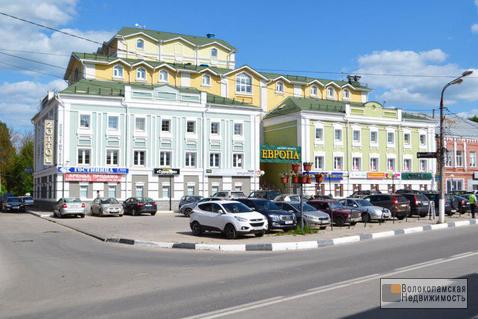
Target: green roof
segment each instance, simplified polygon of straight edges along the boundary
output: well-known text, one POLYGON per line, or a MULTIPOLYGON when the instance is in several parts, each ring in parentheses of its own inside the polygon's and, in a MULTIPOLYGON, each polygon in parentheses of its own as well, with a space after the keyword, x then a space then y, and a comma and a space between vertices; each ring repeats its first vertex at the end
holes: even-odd
POLYGON ((209 44, 215 42, 219 43, 229 48, 234 50, 236 48, 224 40, 222 40, 214 37, 212 38, 197 36, 188 35, 176 33, 166 32, 140 28, 124 27, 118 31, 117 35, 122 36, 126 36, 137 33, 141 32, 159 41, 163 40, 168 40, 180 37, 196 45, 201 46, 209 44))
POLYGON ((434 122, 434 120, 425 114, 419 113, 402 112, 402 118, 405 119, 417 120, 434 122))
MULTIPOLYGON (((288 97, 274 110, 267 114, 265 118, 270 118, 283 115, 305 111, 331 112, 336 113, 345 113, 345 102, 327 100, 311 98, 293 97, 288 97)), ((362 105, 359 103, 348 103, 354 105, 362 105)))

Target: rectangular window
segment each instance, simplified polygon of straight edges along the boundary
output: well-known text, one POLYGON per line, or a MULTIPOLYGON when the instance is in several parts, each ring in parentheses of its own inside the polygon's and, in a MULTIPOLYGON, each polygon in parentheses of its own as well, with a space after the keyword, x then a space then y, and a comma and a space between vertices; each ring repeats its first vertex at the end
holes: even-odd
POLYGON ((387 141, 388 145, 393 145, 394 143, 394 132, 387 132, 387 141))
POLYGON ((237 136, 242 136, 243 134, 243 124, 241 123, 234 123, 234 135, 237 136))
POLYGON ((233 167, 236 168, 242 168, 243 166, 243 154, 233 154, 233 167))
POLYGON ((315 139, 318 141, 323 141, 323 128, 317 128, 316 126, 315 131, 315 139))
POLYGON ((446 152, 445 153, 445 166, 451 167, 453 164, 453 153, 449 151, 448 151, 446 152))
POLYGON ((139 166, 144 166, 145 164, 145 151, 134 151, 134 165, 139 166))
POLYGON ((90 115, 88 114, 81 114, 80 117, 80 128, 90 128, 90 115))
POLYGON ((470 152, 470 157, 469 166, 472 167, 476 167, 476 152, 470 152))
POLYGON ((171 152, 167 151, 161 151, 160 154, 160 166, 171 166, 171 152))
POLYGON ((195 186, 191 185, 188 185, 187 188, 187 195, 190 196, 194 196, 195 194, 195 186))
POLYGON ((236 184, 234 187, 234 191, 238 192, 242 191, 242 185, 236 184))
POLYGON ((334 170, 342 170, 343 168, 343 157, 341 156, 335 156, 334 159, 334 170))
POLYGON ((427 160, 421 159, 420 162, 420 171, 422 172, 426 172, 428 169, 427 164, 427 160))
POLYGON ((106 153, 106 164, 109 165, 118 165, 118 159, 119 157, 118 152, 119 154, 118 150, 107 150, 106 153))
POLYGON ((335 142, 342 142, 342 129, 336 129, 334 130, 335 142))
POLYGON ((118 116, 108 116, 108 129, 113 130, 118 130, 119 124, 118 126, 119 120, 118 116))
POLYGON ((420 140, 420 146, 424 147, 425 145, 426 147, 426 135, 424 134, 420 134, 419 138, 420 140))
POLYGON ((463 152, 464 151, 458 150, 456 152, 456 166, 459 167, 463 166, 463 152))
POLYGON ((78 149, 78 164, 85 165, 89 165, 90 163, 90 149, 78 149))
POLYGON ((370 134, 370 143, 373 144, 378 144, 378 132, 376 131, 371 131, 370 134))
POLYGON ((164 132, 170 132, 171 126, 171 121, 168 119, 163 119, 161 123, 161 131, 164 132))
POLYGON ((114 185, 108 185, 108 197, 112 198, 116 198, 116 186, 114 185))
POLYGON ((395 171, 395 159, 393 158, 388 158, 387 161, 387 170, 391 171, 395 171))
POLYGON ((195 133, 195 128, 196 122, 194 121, 187 121, 187 133, 195 133))
POLYGON ((411 137, 410 133, 404 133, 404 145, 410 145, 411 139, 411 137))
POLYGON ((196 161, 197 153, 195 152, 186 152, 185 155, 185 165, 186 167, 195 168, 196 166, 196 161))
POLYGON ((360 171, 361 169, 361 158, 359 157, 353 157, 352 160, 352 169, 355 171, 360 171))
POLYGON ((214 168, 218 168, 220 165, 220 154, 218 153, 211 153, 210 156, 210 161, 209 166, 214 168))
POLYGON ((136 131, 140 132, 144 132, 145 130, 145 118, 142 118, 138 117, 136 118, 135 119, 135 127, 136 131))
POLYGON ((135 188, 135 193, 136 197, 144 197, 144 186, 142 185, 136 185, 135 188))
POLYGON ((88 186, 86 185, 80 185, 80 197, 81 199, 85 199, 88 198, 88 186))
POLYGON ((372 158, 374 157, 370 158, 370 170, 373 171, 378 171, 379 163, 379 159, 377 158, 372 158))
POLYGON ((211 125, 211 129, 210 133, 213 134, 219 134, 219 122, 212 122, 211 125))
POLYGON ((318 169, 322 169, 323 171, 324 167, 324 156, 315 156, 315 168, 318 169))
POLYGON ((411 166, 412 164, 412 160, 410 159, 404 159, 404 161, 403 170, 408 172, 412 170, 411 166))
POLYGON ((162 198, 169 198, 170 196, 170 187, 169 185, 165 185, 163 186, 162 187, 162 198))
POLYGON ((361 139, 361 131, 359 130, 353 130, 353 143, 358 144, 360 143, 361 139))

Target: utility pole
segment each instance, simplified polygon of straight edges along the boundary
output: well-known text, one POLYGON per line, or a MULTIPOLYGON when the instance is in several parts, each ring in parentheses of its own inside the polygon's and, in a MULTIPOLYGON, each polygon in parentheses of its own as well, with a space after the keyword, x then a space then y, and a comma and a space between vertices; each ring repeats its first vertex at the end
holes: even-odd
POLYGON ((445 223, 445 180, 444 176, 445 166, 445 149, 446 151, 444 140, 444 92, 449 86, 459 84, 463 82, 463 78, 472 74, 473 72, 472 70, 468 70, 463 72, 461 76, 447 83, 443 88, 441 92, 440 105, 440 120, 439 149, 437 152, 438 157, 439 173, 440 177, 439 184, 440 195, 439 200, 439 219, 438 223, 445 223))

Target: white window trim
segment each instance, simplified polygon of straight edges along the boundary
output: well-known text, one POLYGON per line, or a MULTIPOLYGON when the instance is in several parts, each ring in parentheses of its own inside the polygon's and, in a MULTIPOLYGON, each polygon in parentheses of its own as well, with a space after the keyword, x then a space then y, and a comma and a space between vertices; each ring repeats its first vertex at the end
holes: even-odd
POLYGON ((232 168, 239 169, 244 169, 245 167, 244 163, 245 159, 245 154, 242 152, 234 152, 232 153, 231 164, 232 168), (234 166, 234 155, 241 155, 242 157, 242 162, 240 167, 236 166, 234 166))
POLYGON ((405 172, 412 172, 413 170, 413 159, 412 155, 406 154, 407 155, 403 155, 402 170, 405 172), (407 171, 405 170, 405 166, 404 164, 405 160, 409 160, 411 161, 410 165, 410 169, 407 171))
POLYGON ((359 127, 352 127, 352 145, 355 146, 361 146, 362 144, 362 129, 359 127), (359 141, 355 141, 354 138, 354 132, 357 131, 359 132, 359 141))
POLYGON ((419 148, 424 149, 428 148, 427 147, 428 142, 427 139, 427 135, 425 131, 419 131, 418 140, 419 144, 419 148), (420 137, 422 136, 423 134, 425 137, 425 144, 422 144, 421 141, 420 137))
POLYGON ((277 81, 275 87, 275 93, 278 94, 282 94, 280 95, 284 94, 285 90, 285 85, 283 81, 277 81), (279 90, 279 86, 281 85, 282 86, 282 90, 279 90))
POLYGON ((254 92, 253 83, 254 80, 252 76, 249 74, 245 72, 242 72, 236 75, 234 83, 235 89, 236 94, 241 95, 243 95, 252 96, 254 92), (237 88, 237 81, 239 76, 242 76, 240 75, 245 75, 249 77, 250 77, 251 81, 250 85, 251 87, 251 92, 242 91, 238 91, 237 88))
POLYGON ((172 133, 173 119, 169 117, 164 117, 164 116, 160 118, 159 123, 159 133, 161 137, 172 137, 172 133), (169 131, 163 131, 162 128, 163 120, 165 120, 169 121, 169 131))
POLYGON ((362 154, 352 154, 351 163, 351 170, 354 171, 363 171, 363 161, 362 154), (358 170, 354 169, 353 164, 353 159, 355 158, 359 158, 360 160, 360 166, 358 170))
POLYGON ((314 155, 314 160, 313 164, 315 169, 320 170, 325 170, 326 164, 326 159, 325 152, 315 152, 314 155), (323 159, 323 167, 321 168, 316 167, 315 164, 315 158, 317 157, 322 157, 323 159))
POLYGON ((136 149, 138 150, 133 150, 132 166, 135 167, 146 167, 146 150, 136 149), (143 152, 144 154, 144 163, 143 165, 139 164, 135 164, 135 152, 143 152))
POLYGON ((168 150, 169 151, 164 150, 159 152, 159 167, 172 167, 173 163, 173 152, 168 150), (162 154, 164 153, 168 153, 170 154, 169 158, 170 164, 161 164, 162 158, 162 154))
POLYGON ((429 161, 426 159, 420 159, 418 165, 419 163, 419 168, 421 172, 422 169, 421 165, 422 161, 425 162, 426 168, 424 171, 426 172, 430 170, 430 168, 429 161))
POLYGON ((211 58, 216 59, 218 58, 218 52, 219 52, 217 48, 213 47, 212 49, 211 47, 210 54, 211 58), (213 53, 215 50, 215 56, 213 53))
POLYGON ((232 126, 233 130, 232 134, 233 136, 233 140, 244 140, 244 122, 240 121, 234 121, 232 126), (242 126, 241 133, 240 135, 236 135, 235 132, 235 126, 236 124, 240 124, 242 126))
POLYGON ((168 83, 169 79, 169 72, 163 69, 158 72, 158 82, 161 83, 168 83), (166 75, 166 79, 161 79, 161 75, 164 71, 166 75))
POLYGON ((203 74, 201 77, 201 86, 204 87, 212 87, 212 79, 211 75, 207 74, 203 74), (207 76, 209 79, 209 84, 205 83, 204 80, 207 76))
MULTIPOLYGON (((314 140, 316 145, 322 145, 324 144, 325 136, 325 129, 323 124, 321 123, 315 123, 314 132, 314 140), (316 130, 318 129, 322 129, 322 139, 317 139, 316 136, 316 130)), ((335 137, 335 129, 334 131, 334 139, 335 137)))
POLYGON ((142 38, 137 38, 135 44, 135 48, 138 50, 145 50, 145 43, 146 43, 144 39, 142 38), (143 47, 142 48, 137 45, 139 40, 141 40, 143 44, 143 47))
POLYGON ((210 122, 209 129, 209 135, 211 139, 220 139, 221 137, 221 121, 213 120, 210 122), (218 125, 218 133, 212 133, 212 125, 213 123, 217 123, 218 125))
POLYGON ((112 75, 113 79, 117 79, 120 80, 124 79, 124 66, 120 64, 115 64, 113 67, 113 73, 112 75), (120 66, 122 70, 122 76, 119 76, 115 75, 115 68, 118 66, 120 66))
POLYGON ((344 101, 350 101, 351 97, 351 91, 349 89, 346 89, 342 90, 342 97, 344 101), (348 92, 348 96, 347 98, 345 92, 348 92))
POLYGON ((411 148, 412 146, 412 134, 410 130, 404 130, 403 133, 403 144, 404 148, 411 148), (407 145, 405 142, 405 134, 409 134, 410 137, 409 142, 407 145))
POLYGON ((330 86, 326 87, 326 93, 327 99, 335 99, 333 100, 337 99, 337 90, 334 88, 330 86), (329 91, 329 89, 332 89, 333 94, 331 95, 329 91))
POLYGON ((477 163, 477 152, 473 151, 472 151, 470 152, 469 153, 469 162, 468 160, 469 167, 474 168, 476 168, 478 164, 477 163), (475 162, 473 166, 470 164, 472 164, 471 157, 472 159, 471 155, 472 153, 476 155, 475 156, 474 160, 475 162))
POLYGON ((92 113, 90 112, 80 112, 78 116, 78 130, 82 132, 83 133, 91 133, 92 131, 92 121, 93 123, 92 113), (84 115, 88 115, 89 117, 89 127, 87 128, 81 126, 81 116, 84 115))
POLYGON ((333 136, 335 145, 343 145, 344 135, 344 128, 341 126, 334 126, 333 129, 334 132, 333 133, 334 135, 333 136), (341 130, 341 140, 337 140, 336 137, 336 130, 341 130))
POLYGON ((314 85, 313 84, 310 88, 310 96, 313 97, 318 97, 319 95, 319 91, 318 86, 314 85), (315 87, 316 92, 314 95, 313 90, 315 87))
POLYGON ((371 127, 369 131, 369 138, 370 146, 374 147, 378 147, 379 143, 379 132, 378 128, 374 127, 371 127), (373 142, 371 138, 372 131, 373 132, 375 132, 377 136, 376 142, 373 142))
POLYGON ((135 80, 141 82, 143 82, 147 81, 147 72, 146 68, 143 67, 139 67, 135 69, 135 80), (140 78, 138 77, 138 73, 140 69, 142 69, 146 72, 144 72, 145 76, 144 78, 140 78))
POLYGON ((388 147, 395 147, 396 143, 396 133, 395 129, 389 129, 388 127, 387 132, 386 138, 387 146, 388 147), (389 143, 388 139, 388 135, 389 133, 393 133, 393 143, 389 143))
POLYGON ((147 131, 147 121, 145 116, 135 116, 134 119, 134 126, 135 124, 134 130, 135 134, 133 135, 140 136, 145 136, 147 131), (138 119, 144 119, 144 131, 142 130, 138 130, 136 120, 138 119))
POLYGON ((387 160, 386 164, 387 162, 386 169, 388 171, 394 171, 394 172, 398 171, 397 162, 397 160, 395 156, 387 156, 387 160), (394 160, 394 168, 392 169, 389 168, 389 160, 394 160))
POLYGON ((369 159, 368 167, 369 171, 376 172, 380 171, 380 156, 377 154, 370 154, 369 159), (372 169, 371 163, 372 159, 377 159, 377 169, 375 170, 372 169))
POLYGON ((120 115, 118 114, 111 114, 111 113, 107 115, 107 125, 106 123, 108 134, 111 135, 119 135, 120 133, 120 115), (118 120, 117 125, 118 123, 118 127, 116 129, 114 128, 110 128, 109 125, 109 118, 112 117, 116 117, 118 120))
POLYGON ((85 147, 77 146, 76 151, 76 161, 78 166, 89 166, 93 165, 92 148, 90 147, 85 147), (89 150, 89 155, 90 163, 88 164, 79 163, 78 161, 79 151, 81 150, 89 150))
POLYGON ((120 164, 120 150, 117 148, 107 148, 105 151, 105 156, 106 154, 105 161, 105 165, 108 166, 119 166, 120 164), (118 163, 116 164, 108 164, 108 160, 109 152, 111 152, 112 151, 116 151, 118 156, 117 155, 117 159, 118 163))
POLYGON ((186 118, 186 123, 185 136, 189 138, 197 138, 198 134, 198 126, 197 119, 193 118, 186 118), (194 122, 194 132, 188 132, 187 129, 188 122, 194 122))
POLYGON ((221 153, 219 152, 215 152, 216 151, 212 152, 209 152, 208 163, 207 163, 209 168, 220 168, 221 166, 221 153), (219 162, 217 166, 216 165, 212 166, 211 165, 211 155, 213 154, 217 154, 219 155, 218 159, 219 157, 219 162))
MULTIPOLYGON (((198 164, 197 162, 198 160, 198 152, 196 151, 191 151, 187 150, 189 151, 185 151, 185 160, 184 164, 186 168, 197 168, 198 164), (186 158, 188 157, 188 154, 195 154, 195 164, 194 166, 188 165, 187 164, 186 158)), ((195 184, 196 183, 192 184, 195 185, 195 184)))

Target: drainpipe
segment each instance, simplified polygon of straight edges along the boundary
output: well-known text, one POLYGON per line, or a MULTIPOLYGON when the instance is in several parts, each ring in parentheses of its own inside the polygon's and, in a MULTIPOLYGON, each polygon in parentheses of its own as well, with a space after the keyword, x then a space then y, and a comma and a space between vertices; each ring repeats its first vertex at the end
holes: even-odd
POLYGON ((349 191, 350 187, 350 175, 349 175, 351 170, 349 157, 353 154, 350 153, 349 137, 350 129, 350 123, 348 119, 346 121, 346 156, 343 158, 347 160, 347 174, 348 172, 347 181, 347 192, 349 191))
MULTIPOLYGON (((129 110, 128 105, 125 100, 126 96, 126 93, 124 98, 122 99, 121 104, 125 109, 125 114, 126 112, 125 119, 125 146, 124 144, 125 154, 124 159, 125 167, 129 167, 128 162, 128 155, 129 135, 129 110)), ((128 197, 127 192, 128 194, 128 173, 125 177, 125 199, 129 198, 128 197)))
POLYGON ((206 151, 206 118, 205 116, 209 109, 210 105, 211 104, 207 104, 207 98, 206 96, 205 107, 202 113, 202 128, 203 132, 202 147, 202 156, 203 158, 202 162, 203 170, 202 168, 203 173, 202 180, 203 191, 202 193, 203 197, 206 197, 205 183, 206 171, 207 155, 205 151, 206 151))

